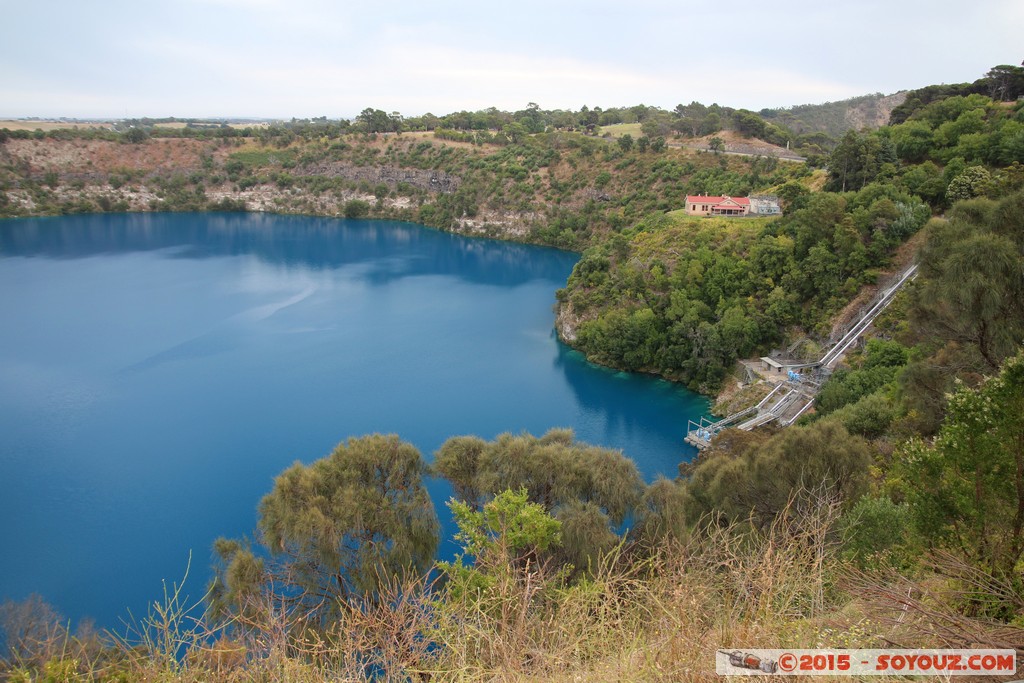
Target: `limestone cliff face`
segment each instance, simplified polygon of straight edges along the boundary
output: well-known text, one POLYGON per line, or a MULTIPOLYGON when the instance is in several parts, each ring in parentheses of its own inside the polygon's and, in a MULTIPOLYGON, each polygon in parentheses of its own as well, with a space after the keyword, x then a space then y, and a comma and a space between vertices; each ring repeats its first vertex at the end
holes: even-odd
POLYGON ((299 167, 293 173, 297 176, 315 176, 341 178, 354 181, 366 181, 372 183, 383 183, 393 190, 401 183, 435 193, 450 193, 457 190, 461 181, 458 177, 436 170, 428 170, 384 165, 380 166, 360 166, 343 162, 322 162, 299 167))
POLYGON ((892 111, 906 100, 907 92, 903 91, 890 95, 884 96, 851 108, 845 113, 845 121, 852 130, 875 129, 888 124, 892 111))
POLYGON ((556 311, 556 331, 560 340, 572 346, 575 342, 577 337, 577 329, 582 320, 575 312, 570 302, 563 302, 558 304, 556 311))

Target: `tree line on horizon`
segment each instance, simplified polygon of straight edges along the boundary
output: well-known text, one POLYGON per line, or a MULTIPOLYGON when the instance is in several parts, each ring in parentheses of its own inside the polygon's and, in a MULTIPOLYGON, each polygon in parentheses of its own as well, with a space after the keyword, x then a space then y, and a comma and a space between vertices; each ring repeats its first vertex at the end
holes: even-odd
MULTIPOLYGON (((35 137, 121 139, 137 143, 150 135, 162 137, 190 137, 331 138, 354 133, 372 134, 448 130, 464 133, 491 131, 503 134, 487 141, 501 143, 548 130, 577 130, 595 135, 601 127, 619 124, 640 124, 644 137, 653 140, 670 136, 704 137, 727 129, 777 145, 788 145, 810 157, 826 156, 850 127, 843 116, 847 108, 870 103, 883 96, 876 94, 816 105, 798 105, 782 108, 764 108, 757 112, 695 101, 668 109, 642 104, 609 108, 583 106, 578 110, 546 110, 532 102, 520 111, 505 111, 492 107, 477 111, 459 111, 439 116, 429 113, 413 116, 367 107, 352 119, 320 117, 271 122, 266 126, 230 125, 225 121, 168 117, 130 119, 117 122, 113 131, 78 129, 60 129, 52 131, 0 131, 0 143, 5 137, 24 138, 35 137), (185 123, 183 128, 158 127, 162 123, 185 123)), ((984 95, 998 102, 1013 102, 1024 94, 1024 68, 1000 64, 972 83, 929 86, 908 92, 905 101, 891 112, 890 125, 903 123, 916 111, 934 101, 954 96, 984 95)))

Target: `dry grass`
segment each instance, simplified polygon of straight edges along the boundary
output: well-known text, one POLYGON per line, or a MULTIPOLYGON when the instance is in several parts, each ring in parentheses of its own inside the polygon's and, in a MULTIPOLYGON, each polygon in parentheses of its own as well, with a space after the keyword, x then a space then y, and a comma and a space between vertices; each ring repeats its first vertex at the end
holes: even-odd
POLYGON ((494 571, 492 581, 473 595, 417 580, 391 584, 375 599, 353 599, 339 606, 330 628, 314 628, 280 596, 255 596, 242 617, 216 628, 199 618, 173 588, 130 633, 101 648, 56 627, 31 630, 39 642, 23 642, 8 680, 235 681, 416 681, 449 682, 504 681, 720 681, 714 669, 715 650, 744 648, 1021 647, 1024 630, 966 615, 956 606, 980 591, 996 601, 1020 600, 1016 592, 948 556, 936 556, 921 578, 850 571, 839 559, 835 523, 840 512, 837 499, 806 494, 796 502, 803 514, 784 514, 766 531, 754 531, 748 526, 712 527, 660 549, 653 557, 620 548, 605 557, 586 580, 569 585, 557 568, 527 564, 494 571))
POLYGON ((0 120, 0 129, 7 129, 13 131, 34 131, 38 130, 47 131, 65 129, 113 129, 113 122, 82 122, 21 120, 0 120))
POLYGON ((622 137, 627 134, 631 135, 634 139, 643 135, 642 128, 642 124, 638 123, 623 123, 600 127, 599 134, 603 136, 608 135, 614 138, 622 137))

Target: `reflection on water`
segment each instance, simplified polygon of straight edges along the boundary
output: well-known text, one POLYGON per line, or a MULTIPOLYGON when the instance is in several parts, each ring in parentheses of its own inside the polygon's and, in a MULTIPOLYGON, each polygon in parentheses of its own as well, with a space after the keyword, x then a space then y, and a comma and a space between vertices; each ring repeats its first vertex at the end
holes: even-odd
POLYGON ((360 263, 369 264, 362 275, 374 284, 416 275, 452 275, 470 281, 512 287, 549 274, 551 258, 571 267, 578 257, 565 252, 490 240, 467 238, 428 229, 412 224, 388 221, 343 220, 301 216, 283 216, 254 213, 223 214, 176 214, 171 222, 162 214, 121 214, 22 219, 0 222, 0 254, 70 259, 109 254, 165 250, 176 258, 199 259, 252 254, 267 263, 314 268, 333 268, 360 263), (535 258, 538 251, 546 252, 544 262, 535 258))
MULTIPOLYGON (((566 252, 455 236, 409 224, 250 214, 152 214, 0 220, 0 497, 5 552, 0 553, 0 600, 40 593, 73 619, 93 615, 101 626, 116 626, 129 608, 138 615, 161 591, 161 581, 179 579, 192 553, 189 593, 202 594, 214 538, 251 533, 259 500, 279 473, 297 459, 310 463, 349 436, 378 432, 399 434, 429 458, 448 436, 473 433, 490 440, 502 432, 541 434, 553 427, 572 427, 581 440, 621 450, 636 460, 645 477, 675 476, 679 462, 693 455, 683 443, 686 421, 706 410, 706 401, 670 383, 595 367, 554 339, 552 306, 577 257, 566 252)), ((444 503, 452 491, 437 480, 429 486, 449 536, 453 530, 444 503)), ((451 541, 442 541, 442 554, 452 553, 451 541)))

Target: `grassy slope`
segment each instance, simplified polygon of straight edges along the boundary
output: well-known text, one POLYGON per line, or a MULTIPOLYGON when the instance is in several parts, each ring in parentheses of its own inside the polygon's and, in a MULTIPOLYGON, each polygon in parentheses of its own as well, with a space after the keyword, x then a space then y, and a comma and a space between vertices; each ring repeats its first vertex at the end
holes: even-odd
POLYGON ((197 210, 214 200, 232 199, 246 202, 250 208, 288 213, 343 214, 346 203, 356 198, 370 203, 370 216, 411 220, 451 230, 581 249, 653 212, 679 208, 686 193, 706 192, 739 195, 777 185, 807 171, 767 160, 728 158, 676 149, 624 152, 607 140, 561 132, 536 136, 514 146, 445 141, 423 134, 356 136, 268 145, 254 139, 225 141, 154 139, 135 145, 99 140, 11 140, 0 146, 0 189, 6 190, 6 204, 0 198, 0 216, 98 211, 116 204, 120 210, 197 210), (401 170, 448 174, 455 183, 441 191, 421 177, 403 182, 401 170))

